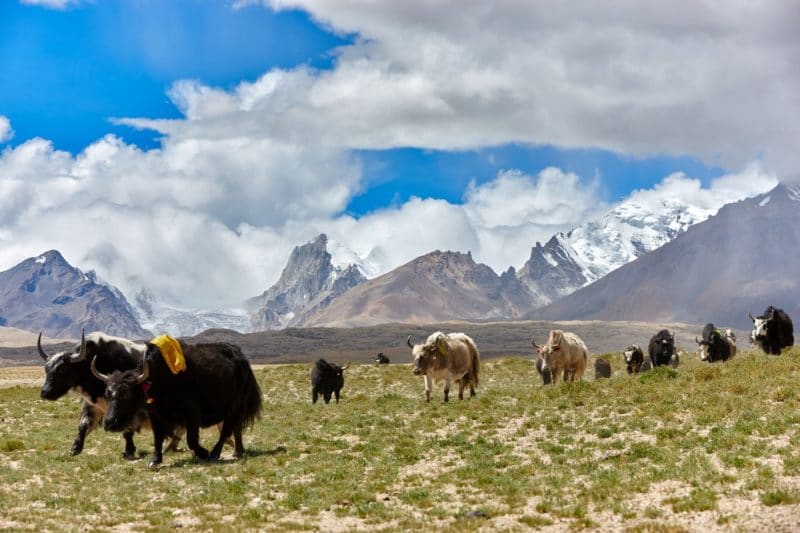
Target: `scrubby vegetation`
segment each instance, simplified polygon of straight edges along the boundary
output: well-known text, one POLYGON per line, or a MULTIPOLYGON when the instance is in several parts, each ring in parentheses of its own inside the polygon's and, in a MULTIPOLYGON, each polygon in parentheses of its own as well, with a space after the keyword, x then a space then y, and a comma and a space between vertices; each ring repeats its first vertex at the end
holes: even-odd
MULTIPOLYGON (((628 377, 620 354, 610 354, 615 375, 609 380, 541 386, 531 360, 508 358, 484 362, 477 398, 441 404, 441 388, 425 405, 422 380, 411 375, 409 365, 354 365, 347 371, 341 404, 310 404, 309 365, 268 366, 255 369, 265 397, 264 417, 245 438, 248 454, 243 460, 200 463, 187 450, 166 455, 160 471, 146 468, 153 444, 149 432, 136 437, 142 460, 123 461, 121 436, 100 431, 89 436, 84 454, 72 458, 67 454, 76 429, 79 406, 75 395, 54 403, 38 399, 38 389, 29 385, 0 388, 0 528, 63 529, 167 529, 391 529, 503 529, 604 527, 640 531, 718 528, 793 529, 800 514, 800 350, 796 348, 777 358, 747 351, 730 362, 711 365, 686 356, 680 369, 661 368, 640 376, 628 377)), ((216 430, 204 430, 203 442, 212 441, 216 430)))

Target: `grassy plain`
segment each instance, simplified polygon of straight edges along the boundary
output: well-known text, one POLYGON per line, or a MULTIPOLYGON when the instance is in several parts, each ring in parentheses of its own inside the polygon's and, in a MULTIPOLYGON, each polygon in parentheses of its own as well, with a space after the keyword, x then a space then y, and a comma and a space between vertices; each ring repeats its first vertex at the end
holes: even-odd
MULTIPOLYGON (((84 453, 74 458, 67 454, 77 427, 79 404, 74 394, 52 403, 38 399, 38 387, 30 381, 42 370, 0 369, 0 374, 0 505, 0 529, 69 530, 378 530, 455 530, 597 529, 643 531, 800 529, 800 349, 794 348, 778 358, 747 351, 728 363, 710 365, 689 354, 677 370, 662 368, 637 377, 626 376, 619 353, 611 355, 614 372, 612 379, 542 387, 529 358, 501 358, 484 362, 477 398, 443 404, 440 388, 425 405, 421 378, 412 377, 409 365, 354 365, 347 371, 341 404, 310 404, 309 364, 256 367, 264 398, 264 416, 246 436, 247 457, 234 462, 227 447, 220 462, 206 463, 195 460, 187 450, 165 455, 165 464, 155 472, 146 467, 152 448, 150 432, 137 436, 141 459, 129 462, 122 459, 122 437, 100 431, 89 435, 84 453)), ((210 444, 216 430, 204 430, 203 441, 210 444)))

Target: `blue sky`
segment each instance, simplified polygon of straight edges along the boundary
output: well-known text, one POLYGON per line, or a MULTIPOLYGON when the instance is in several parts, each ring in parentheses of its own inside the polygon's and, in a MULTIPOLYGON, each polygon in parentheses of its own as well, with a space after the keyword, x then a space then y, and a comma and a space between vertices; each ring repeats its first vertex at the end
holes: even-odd
POLYGON ((47 249, 58 248, 70 260, 133 293, 146 288, 177 304, 205 306, 256 295, 276 280, 292 248, 324 231, 337 246, 384 272, 434 248, 466 251, 498 271, 524 263, 533 244, 596 217, 638 189, 653 189, 690 203, 713 197, 715 205, 763 190, 778 179, 797 180, 798 101, 797 40, 790 7, 780 2, 764 6, 653 5, 643 9, 622 0, 600 7, 584 4, 537 5, 523 0, 506 0, 484 10, 458 0, 373 1, 367 6, 352 0, 7 0, 0 3, 0 269, 47 249), (186 268, 181 281, 168 274, 177 262, 186 268), (153 245, 165 251, 157 257, 147 252, 153 245))
MULTIPOLYGON (((0 112, 10 119, 15 131, 12 147, 36 136, 52 140, 56 148, 76 153, 109 132, 146 150, 159 146, 160 133, 112 124, 111 117, 180 118, 180 112, 166 95, 171 84, 180 79, 195 79, 207 85, 229 88, 244 80, 254 80, 270 69, 307 65, 320 70, 331 69, 337 48, 353 41, 354 36, 335 33, 316 24, 307 13, 297 10, 277 12, 257 6, 233 9, 230 2, 201 0, 91 2, 56 10, 5 1, 0 7, 3 30, 0 44, 0 112)), ((478 149, 444 151, 407 147, 395 149, 361 151, 365 167, 365 189, 348 203, 346 211, 356 216, 415 196, 440 198, 459 203, 469 182, 483 183, 493 178, 500 169, 516 168, 533 174, 550 165, 590 178, 600 174, 610 200, 622 198, 634 188, 648 188, 673 172, 682 171, 705 181, 722 174, 723 170, 689 157, 629 157, 598 149, 560 149, 550 146, 511 143, 478 149)))

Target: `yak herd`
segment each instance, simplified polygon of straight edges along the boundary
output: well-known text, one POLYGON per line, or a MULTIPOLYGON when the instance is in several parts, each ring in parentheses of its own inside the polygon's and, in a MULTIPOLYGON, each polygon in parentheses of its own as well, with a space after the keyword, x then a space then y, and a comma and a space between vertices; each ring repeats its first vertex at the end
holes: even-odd
MULTIPOLYGON (((242 432, 260 416, 262 395, 248 360, 237 346, 225 343, 203 343, 190 345, 178 340, 185 359, 185 371, 176 373, 166 362, 159 346, 93 332, 71 350, 49 356, 41 347, 41 333, 37 342, 38 353, 45 360, 45 380, 39 395, 45 400, 57 400, 73 389, 84 398, 77 433, 71 448, 71 455, 81 454, 87 434, 101 424, 108 431, 121 432, 125 441, 124 458, 135 458, 134 433, 147 427, 153 431, 154 452, 149 466, 156 467, 161 463, 164 440, 170 439, 169 449, 174 449, 184 434, 188 446, 199 459, 219 459, 224 444, 233 441, 234 456, 244 455, 242 432), (199 429, 217 425, 220 437, 210 451, 199 444, 199 429)), ((413 344, 411 335, 405 340, 412 353, 412 374, 424 377, 425 402, 430 402, 433 383, 444 383, 444 402, 448 402, 451 385, 457 384, 459 400, 467 388, 473 397, 479 382, 480 356, 475 342, 466 334, 434 332, 423 343, 413 344)), ((532 337, 536 368, 544 384, 581 380, 589 361, 589 351, 577 334, 552 329, 545 344, 539 346, 532 337)), ((779 355, 782 349, 794 344, 792 321, 784 311, 770 306, 758 317, 749 316, 753 324, 750 342, 769 354, 779 355)), ((673 333, 663 328, 649 340, 647 361, 641 346, 629 345, 622 353, 628 374, 646 372, 653 367, 679 364, 673 333)), ((333 396, 338 404, 346 368, 319 358, 311 369, 312 403, 321 395, 327 404, 333 396)), ((736 339, 731 330, 720 331, 709 322, 696 340, 702 361, 725 361, 736 355, 736 339)), ((595 379, 611 377, 611 367, 608 360, 598 357, 595 362, 595 379)), ((380 352, 375 358, 376 364, 389 364, 389 359, 380 352)))

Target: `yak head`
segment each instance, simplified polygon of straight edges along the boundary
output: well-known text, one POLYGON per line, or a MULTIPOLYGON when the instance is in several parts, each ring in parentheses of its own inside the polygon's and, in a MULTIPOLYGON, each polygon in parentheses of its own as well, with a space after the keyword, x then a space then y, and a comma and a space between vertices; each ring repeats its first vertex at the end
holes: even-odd
POLYGON ((37 342, 38 353, 45 362, 45 380, 40 392, 41 399, 56 400, 65 394, 71 389, 78 386, 85 367, 88 349, 83 330, 82 332, 81 343, 70 350, 49 355, 44 351, 41 345, 42 332, 40 333, 37 342))
POLYGON ((768 334, 769 326, 773 319, 774 315, 774 310, 770 309, 770 313, 765 316, 753 317, 752 313, 748 313, 753 325, 752 337, 756 340, 761 340, 766 338, 768 334))
POLYGON ((662 359, 666 360, 671 358, 675 351, 674 346, 674 334, 665 329, 658 332, 652 339, 651 343, 655 343, 655 353, 662 359))
POLYGON ((537 345, 532 341, 534 348, 538 353, 542 361, 541 369, 542 371, 549 370, 555 353, 560 352, 563 339, 563 332, 560 330, 551 330, 546 344, 542 346, 537 345))
POLYGON ((634 345, 629 345, 623 353, 626 364, 630 364, 633 363, 634 354, 641 351, 641 347, 634 345))
POLYGON ((441 368, 445 366, 448 358, 449 351, 447 343, 447 336, 441 332, 436 332, 429 336, 424 344, 413 344, 411 334, 407 339, 407 345, 412 349, 413 371, 413 375, 425 375, 429 370, 441 368))
POLYGON ((711 336, 710 340, 700 339, 696 336, 695 340, 699 347, 700 355, 700 359, 704 361, 708 360, 711 355, 711 348, 715 341, 714 336, 711 336))
POLYGON ((143 369, 140 373, 138 369, 122 371, 115 371, 108 375, 99 372, 95 365, 96 358, 92 358, 90 367, 93 374, 106 384, 105 396, 108 403, 108 410, 104 418, 104 429, 108 431, 122 431, 133 426, 136 418, 145 409, 147 381, 149 373, 148 362, 143 357, 143 369))

